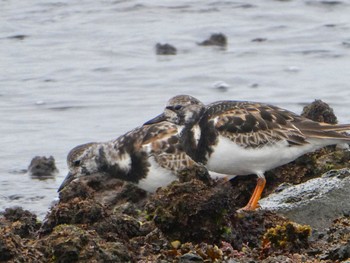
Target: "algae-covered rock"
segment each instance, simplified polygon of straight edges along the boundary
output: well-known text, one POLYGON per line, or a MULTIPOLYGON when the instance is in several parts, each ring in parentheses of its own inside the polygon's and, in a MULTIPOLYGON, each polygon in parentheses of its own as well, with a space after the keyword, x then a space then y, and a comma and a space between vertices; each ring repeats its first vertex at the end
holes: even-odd
POLYGON ((0 261, 13 262, 44 262, 44 258, 41 252, 34 247, 33 244, 36 237, 36 233, 41 224, 37 220, 36 216, 30 212, 18 207, 13 208, 9 208, 0 214, 0 261))
POLYGON ((47 237, 39 241, 40 247, 45 256, 55 262, 127 262, 132 260, 132 257, 129 252, 127 247, 121 242, 113 241, 115 242, 107 242, 99 237, 97 233, 94 231, 85 230, 77 226, 71 225, 60 225, 55 227, 52 233, 47 237))
POLYGON ((314 121, 320 122, 324 122, 332 124, 336 124, 337 122, 337 118, 334 113, 333 109, 326 103, 321 100, 315 100, 315 101, 308 105, 304 107, 302 112, 301 115, 314 121))
POLYGON ((5 211, 0 213, 1 216, 0 221, 0 226, 2 225, 11 224, 13 233, 20 236, 22 238, 27 238, 35 236, 36 232, 41 228, 41 224, 38 220, 36 215, 27 210, 20 207, 14 207, 5 209, 5 211))
POLYGON ((263 238, 263 242, 270 242, 271 246, 279 249, 298 250, 301 246, 302 248, 308 247, 308 238, 311 233, 311 227, 307 225, 301 225, 290 222, 283 223, 284 224, 268 229, 263 238))

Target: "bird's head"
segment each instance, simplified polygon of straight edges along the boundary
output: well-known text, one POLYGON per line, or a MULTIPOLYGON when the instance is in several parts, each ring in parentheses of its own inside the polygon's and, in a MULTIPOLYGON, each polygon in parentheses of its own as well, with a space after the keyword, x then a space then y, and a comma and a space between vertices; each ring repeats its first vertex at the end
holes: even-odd
POLYGON ((173 123, 177 125, 184 125, 193 124, 197 122, 200 118, 205 109, 205 105, 200 101, 192 96, 186 95, 179 95, 170 99, 167 104, 165 108, 163 113, 145 123, 147 125, 161 122, 166 121, 173 123))
POLYGON ((67 163, 69 171, 66 177, 60 186, 57 192, 60 192, 64 188, 71 182, 81 177, 93 174, 99 171, 99 161, 97 157, 100 150, 100 144, 96 143, 88 143, 86 144, 80 145, 72 149, 69 153, 67 157, 67 163))

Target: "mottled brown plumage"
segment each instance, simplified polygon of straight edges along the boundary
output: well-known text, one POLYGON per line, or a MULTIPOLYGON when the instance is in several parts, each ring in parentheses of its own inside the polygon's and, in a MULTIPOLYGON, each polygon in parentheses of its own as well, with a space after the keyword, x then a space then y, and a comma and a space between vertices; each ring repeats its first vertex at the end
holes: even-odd
POLYGON ((202 167, 191 159, 185 152, 180 141, 179 132, 175 124, 168 122, 161 122, 155 124, 139 127, 112 141, 96 143, 89 143, 75 147, 70 152, 67 157, 67 161, 69 173, 59 189, 60 191, 71 182, 80 177, 100 173, 123 180, 135 183, 140 187, 148 191, 153 191, 157 188, 166 185, 172 181, 177 179, 177 177, 183 169, 196 169, 199 167, 198 171, 206 173, 202 167))

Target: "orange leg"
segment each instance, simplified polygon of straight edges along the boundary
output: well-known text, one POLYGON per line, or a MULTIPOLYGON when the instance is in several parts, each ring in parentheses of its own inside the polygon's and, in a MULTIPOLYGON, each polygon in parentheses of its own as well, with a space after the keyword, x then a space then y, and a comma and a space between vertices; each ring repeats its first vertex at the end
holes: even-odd
POLYGON ((266 182, 266 180, 263 174, 258 174, 258 177, 256 186, 254 191, 248 203, 245 207, 241 208, 241 210, 247 211, 251 211, 255 210, 258 206, 258 202, 264 189, 266 182))

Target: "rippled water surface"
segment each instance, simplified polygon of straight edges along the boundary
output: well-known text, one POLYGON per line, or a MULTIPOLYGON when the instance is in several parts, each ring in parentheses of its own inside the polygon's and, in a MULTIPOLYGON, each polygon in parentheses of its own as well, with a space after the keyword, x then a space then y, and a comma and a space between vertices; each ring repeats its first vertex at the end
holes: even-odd
POLYGON ((297 112, 302 111, 302 106, 316 99, 322 99, 332 105, 341 123, 350 122, 349 106, 350 102, 350 5, 348 1, 293 0, 289 1, 257 0, 253 1, 166 1, 162 0, 136 1, 74 1, 68 0, 56 1, 40 0, 26 1, 0 0, 0 108, 1 124, 0 129, 2 150, 0 154, 0 209, 19 204, 43 217, 53 199, 57 197, 56 191, 67 171, 65 160, 68 151, 76 145, 91 141, 102 141, 112 139, 141 124, 160 112, 169 98, 178 94, 190 94, 206 102, 225 99, 262 101, 275 104, 297 112), (24 171, 35 155, 54 157, 60 172, 54 180, 33 180, 24 171), (228 48, 203 47, 196 44, 216 32, 223 32, 228 38, 228 48), (173 44, 179 50, 176 56, 155 56, 154 46, 157 42, 173 44), (218 80, 228 84, 228 89, 224 92, 213 87, 218 80))

